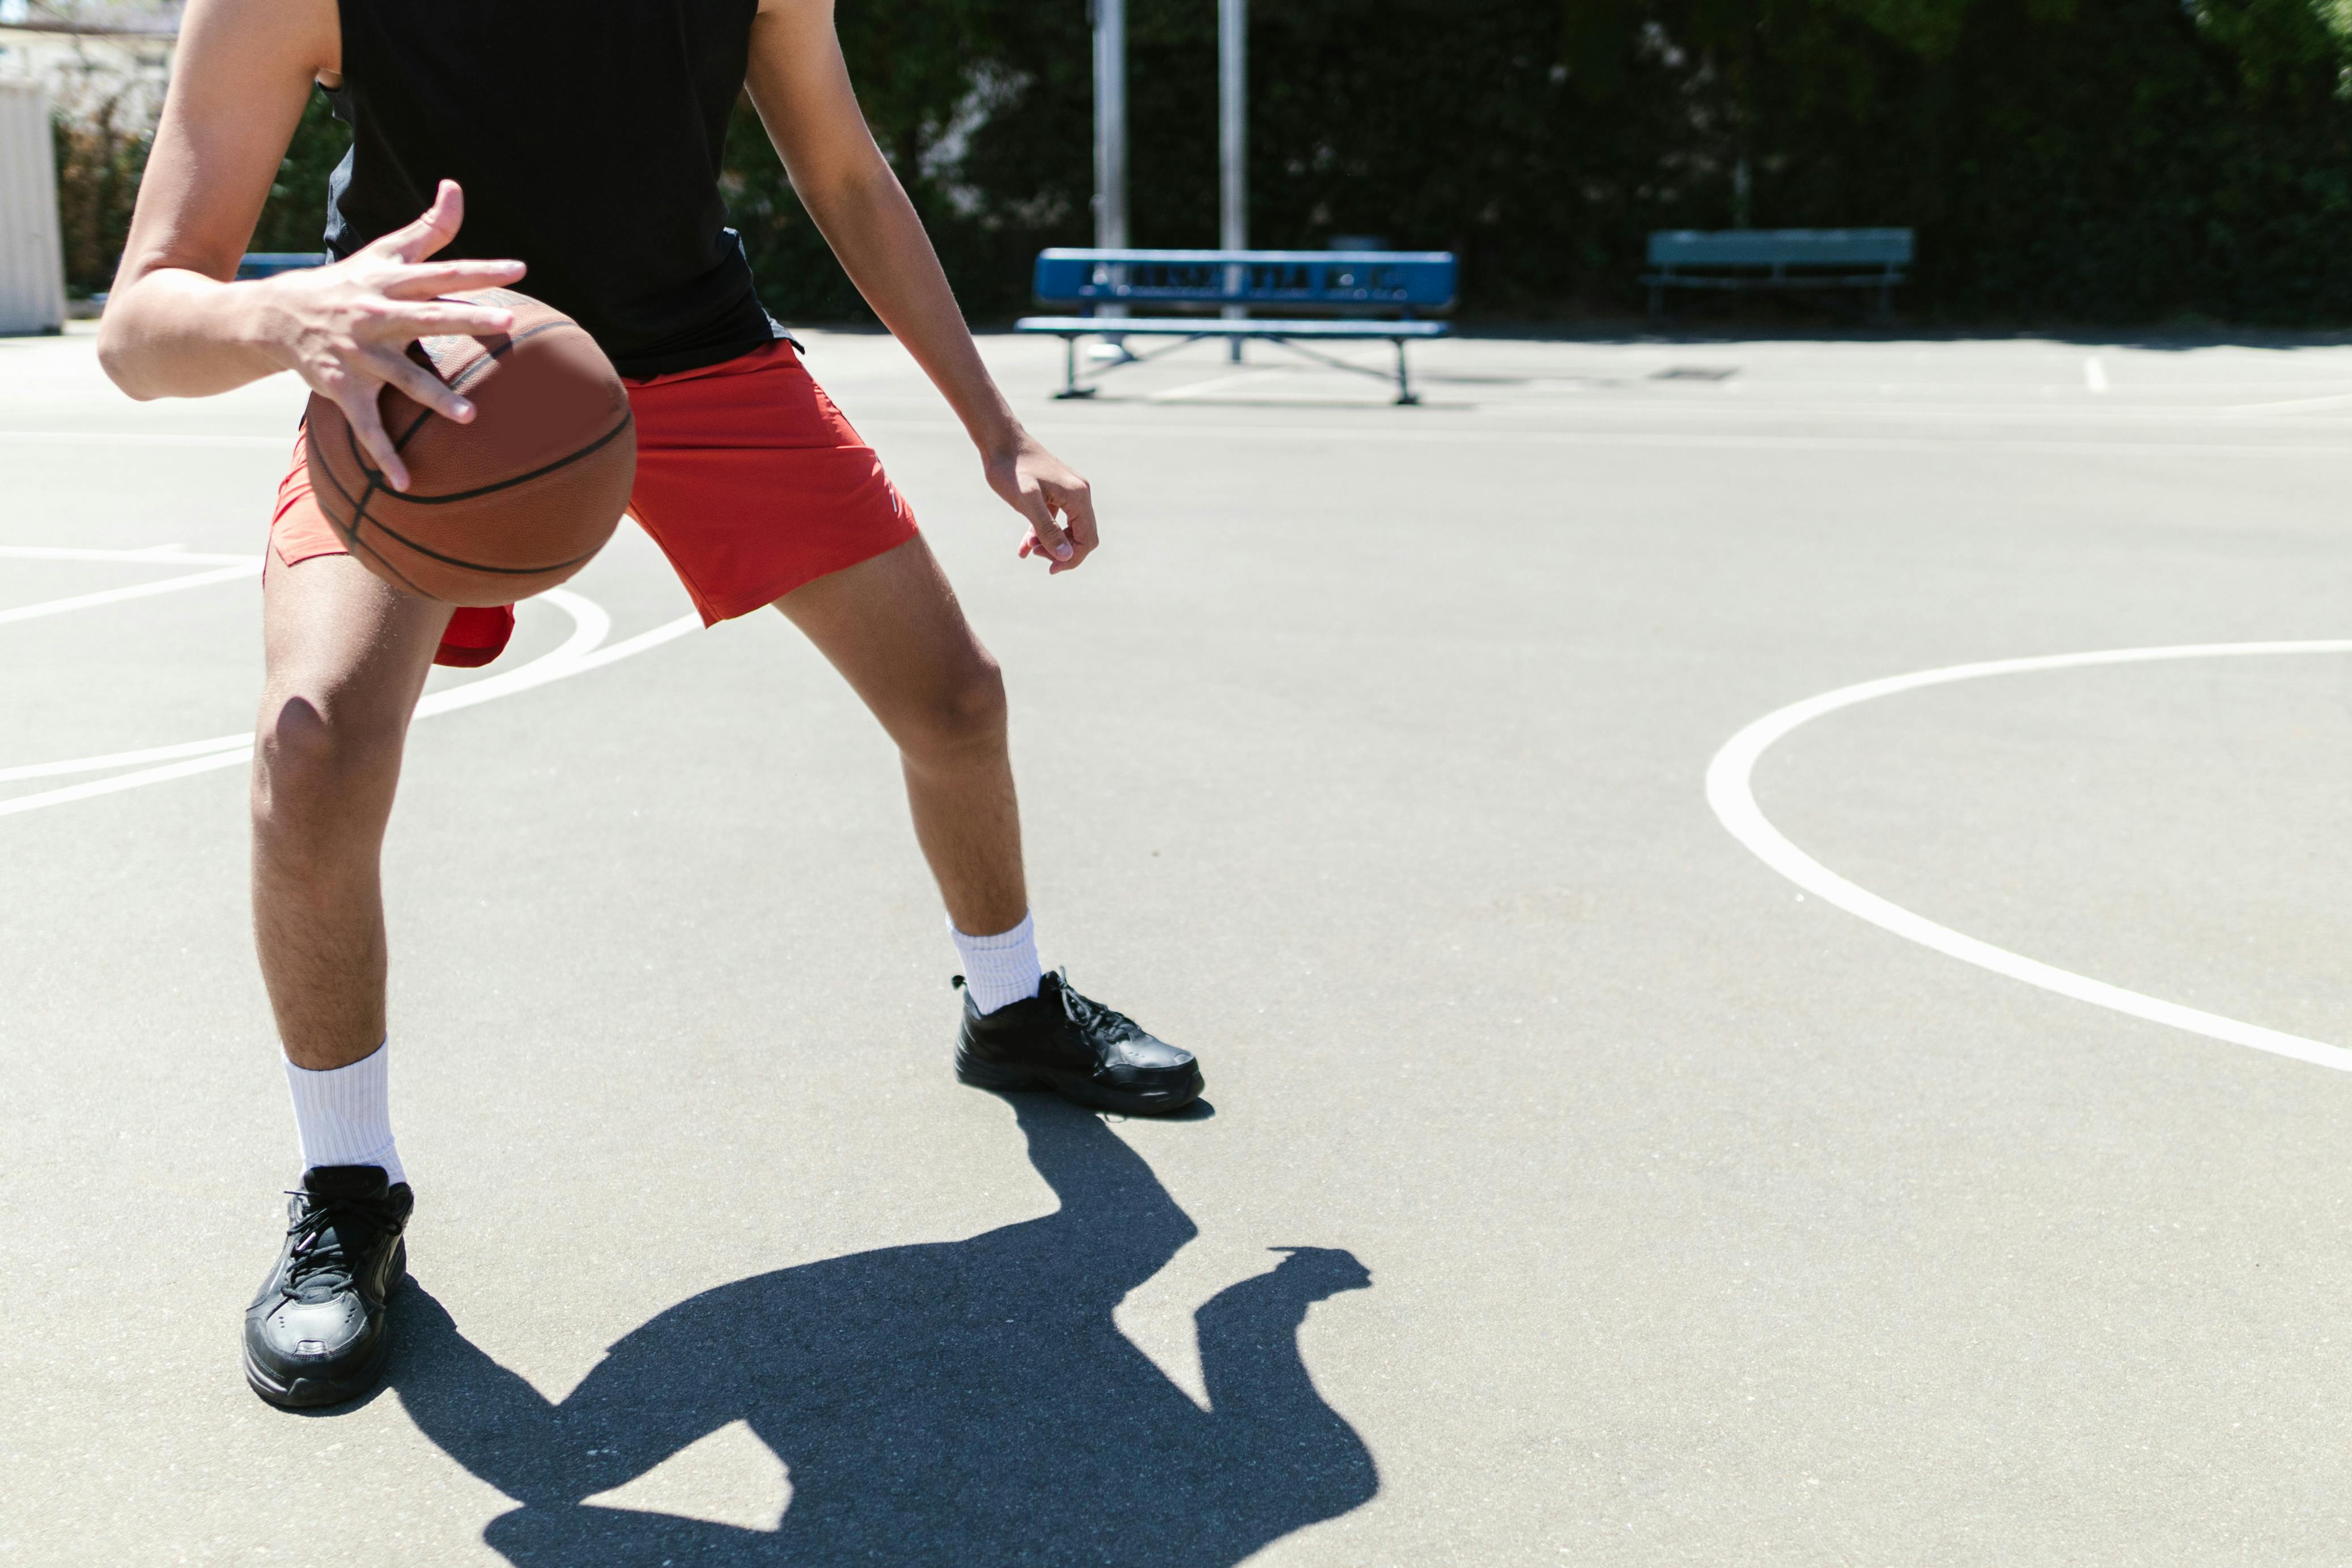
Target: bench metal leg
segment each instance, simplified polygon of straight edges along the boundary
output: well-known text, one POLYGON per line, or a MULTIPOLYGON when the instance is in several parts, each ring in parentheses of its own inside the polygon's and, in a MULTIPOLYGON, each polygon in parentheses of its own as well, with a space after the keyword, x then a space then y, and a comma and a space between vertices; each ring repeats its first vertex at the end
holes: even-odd
POLYGON ((1064 386, 1053 394, 1057 399, 1081 399, 1095 396, 1097 388, 1080 385, 1076 375, 1078 334, 1066 334, 1064 338, 1066 355, 1066 371, 1064 386))
POLYGON ((1397 396, 1394 402, 1401 405, 1417 404, 1420 400, 1417 393, 1412 390, 1409 380, 1405 339, 1395 339, 1397 396))

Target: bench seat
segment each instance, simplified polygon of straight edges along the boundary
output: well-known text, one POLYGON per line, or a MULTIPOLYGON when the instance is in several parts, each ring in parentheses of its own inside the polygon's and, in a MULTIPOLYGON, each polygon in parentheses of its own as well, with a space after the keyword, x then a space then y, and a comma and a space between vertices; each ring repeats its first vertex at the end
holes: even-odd
POLYGON ((1664 316, 1666 290, 1806 289, 1861 289, 1876 291, 1878 318, 1890 315, 1893 289, 1904 282, 1914 254, 1914 232, 1906 228, 1804 230, 1656 231, 1649 236, 1648 259, 1653 270, 1640 279, 1649 289, 1652 318, 1664 316))
POLYGON ((1098 336, 1117 349, 1113 368, 1155 358, 1202 340, 1226 340, 1238 360, 1243 340, 1266 342, 1346 371, 1378 373, 1307 348, 1309 341, 1386 341, 1394 344, 1396 402, 1417 402, 1409 380, 1405 344, 1449 335, 1447 323, 1417 318, 1416 311, 1449 309, 1454 299, 1455 257, 1445 252, 1200 250, 1053 248, 1039 253, 1033 292, 1041 306, 1089 308, 1097 314, 1024 317, 1015 322, 1016 332, 1060 336, 1065 341, 1065 381, 1056 397, 1091 397, 1097 388, 1080 382, 1077 340, 1098 336), (1173 340, 1170 346, 1141 356, 1125 349, 1128 338, 1173 340), (1148 316, 1100 314, 1109 308, 1195 312, 1148 316), (1253 308, 1284 313, 1254 319, 1239 312, 1253 308))
POLYGON ((1186 318, 1029 317, 1015 321, 1015 331, 1055 335, 1147 336, 1367 339, 1388 340, 1436 338, 1451 334, 1449 323, 1430 320, 1329 319, 1272 320, 1265 319, 1227 320, 1216 318, 1186 318))

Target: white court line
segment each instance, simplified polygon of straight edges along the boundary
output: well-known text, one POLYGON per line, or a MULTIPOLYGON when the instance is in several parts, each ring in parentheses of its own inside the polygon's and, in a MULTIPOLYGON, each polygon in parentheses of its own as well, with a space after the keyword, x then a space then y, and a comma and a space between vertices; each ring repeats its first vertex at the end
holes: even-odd
POLYGON ((2205 658, 2352 653, 2352 639, 2185 645, 2116 650, 1971 664, 1894 676, 1834 690, 1778 710, 1743 727, 1714 757, 1706 771, 1706 797, 1715 813, 1733 837, 1796 885, 1874 925, 1955 958, 2061 995, 2160 1024, 2337 1071, 2352 1071, 2352 1051, 2294 1036, 2122 988, 2019 955, 1927 920, 1842 878, 1797 848, 1765 818, 1753 795, 1752 772, 1762 754, 1778 740, 1816 717, 1877 698, 1978 678, 2107 665, 2205 658))
POLYGON ((189 552, 173 543, 126 549, 72 547, 43 547, 0 545, 0 559, 140 563, 226 565, 260 560, 257 555, 189 552))
POLYGON ((2337 393, 2274 402, 2267 402, 2227 406, 2221 412, 2236 415, 2292 410, 2317 410, 2341 408, 2352 404, 2352 393, 2337 393))
POLYGON ((43 431, 0 431, 0 444, 119 444, 183 446, 265 447, 290 452, 294 439, 293 434, 268 436, 195 433, 43 431))
POLYGON ((250 745, 250 736, 243 734, 142 749, 0 768, 0 783, 108 770, 205 755, 250 745))
MULTIPOLYGON (((570 591, 555 588, 537 596, 570 615, 574 626, 562 645, 517 669, 428 695, 418 704, 415 716, 421 718, 458 710, 525 691, 619 661, 700 629, 699 616, 690 613, 607 647, 599 645, 611 631, 610 616, 597 603, 570 591)), ((163 763, 130 773, 0 800, 0 817, 127 790, 248 761, 254 746, 250 734, 240 734, 145 750, 0 769, 0 781, 98 769, 144 761, 163 763)))
POLYGON ((26 621, 119 601, 159 595, 257 575, 262 568, 261 557, 239 558, 237 564, 178 577, 130 585, 0 611, 0 624, 26 621))
POLYGON ((2098 356, 2091 356, 2084 361, 2083 371, 2085 387, 2094 393, 2104 394, 2110 391, 2108 379, 2102 361, 2098 356))

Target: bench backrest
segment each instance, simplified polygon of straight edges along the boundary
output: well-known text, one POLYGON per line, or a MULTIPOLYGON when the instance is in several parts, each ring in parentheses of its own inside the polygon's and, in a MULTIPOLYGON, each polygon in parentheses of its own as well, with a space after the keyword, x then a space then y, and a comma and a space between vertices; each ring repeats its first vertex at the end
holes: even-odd
POLYGON ((1648 259, 1652 265, 1663 267, 1770 267, 1838 266, 1899 267, 1913 261, 1913 230, 1906 228, 1700 231, 1656 231, 1648 237, 1648 259))
POLYGON ((1265 305, 1349 311, 1444 311, 1455 302, 1456 257, 1447 252, 1101 249, 1056 247, 1041 252, 1035 263, 1034 293, 1042 303, 1055 305, 1143 304, 1265 305))

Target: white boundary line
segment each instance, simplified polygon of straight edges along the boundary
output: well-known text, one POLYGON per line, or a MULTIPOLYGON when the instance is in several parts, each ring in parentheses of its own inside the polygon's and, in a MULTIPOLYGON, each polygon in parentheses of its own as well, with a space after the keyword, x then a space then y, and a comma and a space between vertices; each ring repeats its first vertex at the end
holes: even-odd
POLYGON ((0 444, 39 445, 62 444, 80 445, 100 444, 247 447, 270 448, 283 451, 291 449, 294 435, 270 436, 228 434, 143 432, 32 431, 0 430, 0 444))
POLYGON ((190 552, 174 543, 132 549, 102 549, 78 547, 46 547, 0 545, 0 559, 141 563, 226 565, 258 561, 263 558, 255 555, 190 552))
POLYGON ((2297 1037, 2116 987, 2016 954, 1925 919, 1841 877, 1800 850, 1765 818, 1753 795, 1752 772, 1763 753, 1790 732, 1822 716, 1876 698, 1979 678, 2099 666, 2206 658, 2352 653, 2352 639, 2185 645, 2116 650, 1962 664, 1866 682, 1817 695, 1767 715, 1741 729, 1714 757, 1706 773, 1708 805, 1733 837, 1797 886, 1875 925, 1961 961, 2070 998, 2221 1040, 2339 1071, 2352 1071, 2352 1050, 2297 1037))
POLYGON ((2227 414, 2244 415, 2297 410, 2322 411, 2341 408, 2352 402, 2352 393, 2336 393, 2279 401, 2273 401, 2228 406, 2220 411, 2227 414))
MULTIPOLYGON (((699 617, 692 612, 609 646, 601 645, 612 628, 609 615, 599 604, 568 590, 553 589, 537 596, 565 612, 573 621, 572 632, 558 648, 514 670, 428 695, 418 704, 414 716, 422 718, 477 706, 612 664, 700 629, 699 617)), ((103 769, 145 762, 163 764, 128 773, 0 800, 0 818, 121 791, 247 762, 254 747, 251 736, 241 734, 140 750, 0 769, 0 782, 103 769)), ((0 557, 167 562, 188 559, 167 546, 142 551, 53 550, 30 547, 0 547, 0 557)), ((146 592, 164 591, 257 572, 261 558, 232 557, 235 568, 138 586, 146 592)), ((83 607, 132 595, 116 591, 26 608, 45 612, 83 607)), ((0 621, 26 616, 0 614, 0 621)))
MULTIPOLYGON (((209 570, 0 610, 0 624, 17 622, 128 600, 154 596, 257 575, 262 568, 261 557, 240 559, 237 564, 217 567, 209 570)), ((173 565, 175 558, 144 556, 124 558, 137 562, 156 561, 173 565)))
POLYGON ((0 768, 0 783, 95 772, 211 754, 250 743, 250 736, 238 735, 122 752, 0 768))

